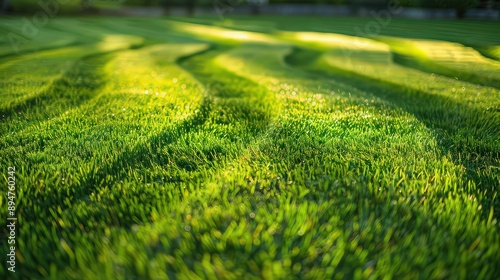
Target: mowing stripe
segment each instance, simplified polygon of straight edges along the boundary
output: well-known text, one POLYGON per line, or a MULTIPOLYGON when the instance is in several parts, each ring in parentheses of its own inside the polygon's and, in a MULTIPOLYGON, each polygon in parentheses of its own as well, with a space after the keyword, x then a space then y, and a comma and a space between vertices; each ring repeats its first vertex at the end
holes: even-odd
MULTIPOLYGON (((18 122, 13 122, 16 118, 21 121, 26 118, 46 118, 53 114, 77 105, 91 97, 78 92, 78 87, 87 84, 95 84, 96 78, 85 80, 84 73, 92 74, 93 63, 88 64, 94 56, 104 53, 128 48, 139 43, 141 38, 126 36, 110 36, 104 41, 92 45, 71 47, 35 53, 12 60, 0 66, 0 73, 6 77, 0 85, 2 89, 0 111, 3 123, 1 129, 3 133, 11 127, 15 127, 18 122), (29 67, 35 63, 43 66, 34 70, 29 67), (29 76, 28 84, 25 83, 29 76)), ((89 87, 92 89, 96 85, 89 87)))
MULTIPOLYGON (((414 87, 410 88, 402 87, 401 81, 384 78, 373 72, 360 72, 353 69, 346 70, 346 63, 335 62, 335 66, 321 58, 308 64, 299 62, 302 57, 306 56, 311 57, 310 52, 317 53, 313 51, 301 50, 296 50, 287 61, 293 61, 295 66, 311 71, 319 75, 326 72, 328 77, 338 79, 351 84, 369 93, 409 112, 435 131, 440 148, 445 153, 451 153, 459 156, 454 158, 457 164, 467 167, 467 179, 473 181, 478 186, 478 190, 483 190, 495 191, 495 187, 499 182, 499 173, 491 169, 491 165, 496 164, 495 159, 500 155, 500 151, 496 148, 499 142, 496 136, 499 132, 500 119, 497 113, 493 111, 485 111, 484 106, 474 106, 475 104, 469 102, 469 104, 456 101, 451 97, 447 95, 438 94, 427 88, 419 89, 414 87), (479 156, 482 161, 477 161, 479 156)), ((485 97, 484 104, 490 106, 495 99, 494 94, 489 97, 485 97)), ((399 73, 390 72, 389 77, 397 77, 399 73)), ((390 66, 386 66, 383 70, 387 71, 390 66)), ((376 67, 380 73, 381 67, 376 67)), ((320 57, 321 52, 315 56, 320 57)), ((364 67, 370 63, 365 63, 364 67)), ((497 211, 495 215, 500 215, 497 211)))
POLYGON ((452 78, 458 77, 458 79, 481 85, 490 86, 500 88, 500 62, 483 57, 478 51, 460 44, 440 41, 418 40, 407 40, 395 38, 383 37, 377 37, 379 40, 388 44, 392 47, 395 54, 394 60, 402 65, 425 71, 429 73, 437 73, 452 78))
MULTIPOLYGON (((105 205, 95 205, 89 202, 89 197, 93 197, 95 193, 106 191, 100 186, 112 186, 125 179, 121 175, 126 175, 128 179, 145 179, 137 173, 130 174, 127 163, 140 162, 145 153, 144 148, 150 139, 166 130, 173 129, 196 114, 202 100, 201 90, 196 94, 197 83, 173 62, 178 57, 202 50, 207 45, 173 45, 154 46, 138 50, 110 53, 97 74, 103 75, 100 79, 108 82, 99 91, 98 96, 54 119, 37 124, 28 131, 24 131, 2 137, 2 164, 9 162, 25 162, 30 164, 17 172, 17 176, 24 186, 17 189, 20 196, 40 197, 50 194, 50 201, 40 201, 35 208, 25 208, 19 212, 26 222, 21 230, 33 231, 28 220, 37 224, 38 238, 55 242, 52 246, 58 246, 60 238, 66 238, 65 224, 57 224, 56 229, 49 223, 53 218, 60 215, 77 222, 74 226, 90 230, 109 225, 99 222, 94 224, 85 221, 94 221, 97 212, 108 211, 110 219, 116 219, 107 222, 127 223, 127 219, 112 215, 120 208, 109 208, 105 205), (107 176, 116 170, 125 171, 112 177, 107 176), (137 119, 141 119, 141 127, 135 125, 137 119), (186 94, 186 90, 183 85, 187 86, 190 94, 186 94), (93 207, 94 211, 85 211, 89 207, 93 207), (53 173, 53 167, 61 169, 53 173), (43 164, 50 161, 51 165, 43 164), (27 143, 26 138, 32 139, 27 143), (12 150, 18 151, 12 154, 12 150)), ((50 257, 43 260, 26 251, 20 253, 26 261, 56 261, 50 257)), ((30 248, 44 248, 48 243, 40 244, 29 243, 30 248)), ((94 244, 96 249, 103 244, 94 244)), ((74 258, 79 257, 76 251, 74 258)), ((81 236, 80 241, 86 240, 81 236)))

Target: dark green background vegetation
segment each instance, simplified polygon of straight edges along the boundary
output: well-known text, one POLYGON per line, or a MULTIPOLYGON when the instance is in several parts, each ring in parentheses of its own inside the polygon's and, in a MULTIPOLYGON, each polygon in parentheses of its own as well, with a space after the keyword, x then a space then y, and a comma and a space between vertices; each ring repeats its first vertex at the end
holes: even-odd
MULTIPOLYGON (((126 0, 122 1, 118 0, 68 0, 70 4, 65 4, 67 11, 72 10, 77 11, 80 7, 90 5, 93 3, 115 3, 128 6, 184 6, 188 5, 207 6, 213 6, 216 0, 193 0, 189 1, 177 0, 126 0)), ((451 8, 464 9, 474 7, 485 7, 487 1, 471 0, 400 0, 398 3, 403 6, 410 7, 441 8, 451 8)), ((371 7, 382 7, 387 6, 389 0, 313 0, 309 1, 305 0, 270 0, 269 4, 278 3, 323 4, 340 4, 355 5, 371 7)), ((38 0, 16 0, 10 2, 14 11, 23 12, 32 11, 38 9, 38 0)), ((236 3, 236 5, 246 4, 246 0, 219 0, 220 3, 236 3)), ((499 0, 492 0, 493 7, 498 7, 499 0)))

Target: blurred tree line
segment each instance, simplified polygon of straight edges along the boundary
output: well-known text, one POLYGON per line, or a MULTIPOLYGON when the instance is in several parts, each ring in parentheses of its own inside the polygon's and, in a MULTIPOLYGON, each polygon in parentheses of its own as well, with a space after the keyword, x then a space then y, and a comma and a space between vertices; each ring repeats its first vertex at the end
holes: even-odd
POLYGON ((0 9, 4 11, 10 11, 24 13, 35 12, 41 10, 39 2, 47 3, 58 1, 65 4, 60 4, 60 12, 80 12, 86 8, 98 6, 103 4, 119 6, 119 5, 130 6, 154 6, 161 7, 168 10, 171 7, 185 7, 191 15, 197 7, 214 7, 218 5, 226 5, 226 7, 235 7, 248 4, 253 5, 261 5, 281 3, 310 4, 325 4, 348 5, 355 7, 368 7, 379 8, 386 7, 389 2, 398 3, 402 6, 409 7, 438 8, 452 8, 456 10, 458 18, 464 15, 467 9, 476 7, 487 8, 500 8, 500 0, 0 0, 0 9))

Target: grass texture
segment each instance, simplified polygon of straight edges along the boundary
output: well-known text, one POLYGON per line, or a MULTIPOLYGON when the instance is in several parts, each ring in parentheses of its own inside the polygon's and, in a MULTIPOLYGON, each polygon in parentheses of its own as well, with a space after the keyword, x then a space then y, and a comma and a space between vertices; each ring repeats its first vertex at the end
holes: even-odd
MULTIPOLYGON (((0 277, 16 279, 498 279, 500 275, 500 201, 500 72, 498 23, 467 21, 430 21, 394 20, 379 33, 364 36, 355 32, 367 24, 367 19, 267 17, 255 18, 144 19, 140 18, 54 18, 15 53, 6 37, 0 41, 0 164, 5 183, 9 166, 15 167, 17 232, 16 237, 16 274, 0 265, 0 277)), ((1 33, 20 32, 21 18, 0 18, 1 33)), ((1 218, 2 254, 9 253, 7 219, 1 218)), ((8 197, 0 196, 0 216, 7 217, 8 197)))

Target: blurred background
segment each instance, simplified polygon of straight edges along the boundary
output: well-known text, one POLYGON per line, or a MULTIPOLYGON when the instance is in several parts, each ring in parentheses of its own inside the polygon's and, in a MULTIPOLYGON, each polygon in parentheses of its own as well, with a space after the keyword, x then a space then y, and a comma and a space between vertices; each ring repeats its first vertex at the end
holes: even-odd
MULTIPOLYGON (((499 19, 500 0, 58 0, 60 8, 58 14, 97 14, 123 16, 147 16, 156 17, 172 15, 181 16, 217 15, 221 17, 225 15, 242 15, 257 14, 278 15, 282 14, 289 15, 331 15, 354 16, 370 16, 369 12, 375 9, 387 9, 388 5, 406 7, 397 15, 401 17, 418 18, 454 18, 499 19)), ((56 0, 0 0, 1 14, 20 14, 33 13, 50 7, 56 0)))

